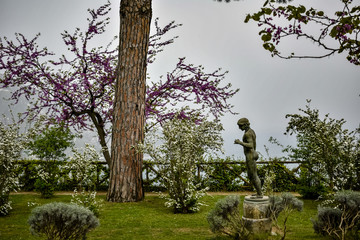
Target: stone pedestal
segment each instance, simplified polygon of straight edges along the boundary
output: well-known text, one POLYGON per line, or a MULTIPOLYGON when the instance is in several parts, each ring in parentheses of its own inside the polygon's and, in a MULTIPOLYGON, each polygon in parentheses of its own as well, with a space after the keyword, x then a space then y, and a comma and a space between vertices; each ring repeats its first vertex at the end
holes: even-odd
POLYGON ((263 196, 262 198, 258 198, 254 196, 246 196, 244 200, 243 207, 243 218, 246 227, 251 233, 255 235, 270 234, 272 225, 271 219, 267 217, 267 212, 270 204, 268 196, 263 196))

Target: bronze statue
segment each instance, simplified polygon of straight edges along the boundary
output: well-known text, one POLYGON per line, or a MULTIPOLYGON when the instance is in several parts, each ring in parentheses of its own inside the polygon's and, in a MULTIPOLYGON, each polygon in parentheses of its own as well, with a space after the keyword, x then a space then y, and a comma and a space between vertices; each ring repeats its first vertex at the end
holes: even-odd
POLYGON ((248 177, 250 180, 251 184, 255 187, 256 191, 256 196, 260 198, 262 197, 261 184, 260 180, 257 174, 256 160, 259 158, 258 154, 256 151, 256 135, 254 131, 250 127, 250 123, 248 119, 246 118, 241 118, 237 123, 239 127, 244 133, 242 141, 238 139, 236 139, 234 143, 242 145, 244 149, 244 153, 246 158, 246 164, 248 177))

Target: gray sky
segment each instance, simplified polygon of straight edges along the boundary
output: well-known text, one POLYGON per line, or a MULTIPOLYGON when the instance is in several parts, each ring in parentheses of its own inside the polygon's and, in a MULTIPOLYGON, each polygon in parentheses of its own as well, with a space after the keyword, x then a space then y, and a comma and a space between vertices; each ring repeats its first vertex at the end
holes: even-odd
MULTIPOLYGON (((160 17, 160 24, 164 25, 173 20, 184 25, 172 32, 179 37, 175 43, 157 56, 157 61, 148 67, 148 71, 152 81, 172 70, 180 57, 186 57, 188 63, 204 66, 208 72, 221 68, 229 71, 224 84, 231 82, 234 88, 240 88, 239 92, 231 101, 239 115, 226 114, 222 119, 224 126, 225 156, 242 156, 242 149, 233 144, 234 138, 241 138, 243 133, 237 128, 236 121, 241 117, 247 117, 257 134, 258 150, 265 155, 263 145, 269 146, 268 140, 270 136, 276 137, 284 144, 294 144, 294 139, 282 135, 287 125, 286 114, 298 112, 298 108, 305 108, 306 99, 312 99, 311 107, 319 109, 321 114, 330 113, 330 117, 338 119, 343 118, 347 121, 346 127, 352 130, 359 126, 360 112, 360 68, 348 63, 343 54, 320 60, 310 59, 304 60, 284 60, 272 57, 262 47, 262 43, 258 34, 259 30, 256 23, 245 24, 244 19, 247 13, 258 11, 263 4, 262 0, 246 0, 230 3, 219 3, 213 0, 153 0, 153 19, 160 17)), ((41 32, 39 44, 41 48, 46 46, 56 53, 61 54, 66 50, 59 34, 65 30, 74 31, 75 27, 86 28, 87 8, 95 8, 105 2, 92 0, 63 0, 59 1, 39 0, 0 0, 0 36, 13 37, 15 32, 19 32, 30 38, 34 37, 36 33, 41 32)), ((119 30, 119 0, 112 2, 111 23, 105 36, 99 40, 99 44, 107 44, 119 30)), ((315 45, 301 42, 289 41, 283 47, 291 52, 298 49, 307 53, 320 51, 315 45)), ((316 4, 315 7, 324 7, 333 12, 338 1, 318 0, 294 0, 293 3, 316 4)), ((271 146, 270 152, 273 157, 278 154, 279 148, 271 146)), ((0 113, 4 109, 4 105, 0 104, 0 113)))

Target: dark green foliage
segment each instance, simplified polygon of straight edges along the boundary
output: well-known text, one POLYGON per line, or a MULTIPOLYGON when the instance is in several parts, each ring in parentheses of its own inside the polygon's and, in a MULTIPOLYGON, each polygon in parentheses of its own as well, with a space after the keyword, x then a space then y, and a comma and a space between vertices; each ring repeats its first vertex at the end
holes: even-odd
POLYGON ((235 162, 229 158, 224 159, 219 159, 211 160, 208 165, 203 166, 208 177, 203 183, 208 187, 210 191, 238 191, 246 189, 248 190, 251 187, 244 185, 244 181, 240 177, 244 172, 246 176, 246 168, 245 164, 231 164, 235 162))
POLYGON ((291 171, 283 164, 274 161, 269 164, 263 164, 265 165, 258 166, 258 173, 259 177, 263 183, 265 176, 266 172, 270 170, 274 173, 275 177, 275 178, 272 183, 271 186, 274 192, 284 192, 295 191, 296 189, 297 179, 292 171, 291 171))
MULTIPOLYGON (((201 187, 208 187, 210 191, 233 191, 252 190, 240 177, 242 177, 247 180, 245 164, 236 162, 229 159, 217 159, 216 161, 200 165, 200 179, 196 177, 197 183, 201 183, 201 187)), ((16 162, 16 175, 18 176, 22 191, 30 191, 35 190, 35 182, 39 179, 40 165, 46 164, 46 160, 22 160, 16 162)), ((58 175, 55 184, 55 191, 72 191, 76 186, 76 182, 71 176, 71 169, 65 168, 65 161, 50 161, 49 163, 54 173, 58 175)), ((275 166, 276 179, 273 188, 277 191, 292 191, 296 180, 293 175, 287 173, 292 172, 280 163, 275 166)), ((143 171, 145 177, 144 182, 146 192, 156 192, 165 190, 164 185, 159 182, 159 177, 156 172, 157 164, 145 161, 143 171)), ((97 163, 97 175, 95 185, 96 190, 107 190, 109 173, 108 166, 104 163, 97 163)), ((269 165, 258 165, 261 179, 269 165)), ((85 189, 89 189, 89 186, 84 186, 85 189)))
POLYGON ((302 198, 307 199, 317 199, 321 196, 325 196, 328 192, 328 190, 324 185, 322 181, 319 181, 319 178, 313 175, 317 175, 317 173, 312 172, 308 170, 308 169, 304 167, 300 167, 300 176, 297 187, 297 192, 301 194, 302 198))
POLYGON ((37 179, 34 184, 35 190, 41 193, 41 197, 44 198, 51 198, 54 194, 55 190, 55 186, 56 186, 55 182, 51 181, 52 182, 48 182, 42 179, 37 179))
POLYGON ((40 178, 36 179, 34 184, 35 190, 39 191, 44 198, 50 198, 53 194, 58 181, 59 174, 57 165, 52 162, 56 160, 65 159, 66 155, 64 152, 67 148, 73 146, 73 140, 75 137, 75 135, 71 134, 70 129, 63 126, 59 126, 57 127, 52 127, 44 129, 39 135, 33 135, 31 141, 28 142, 27 147, 30 151, 32 155, 36 156, 42 160, 46 160, 40 165, 39 174, 40 178))
MULTIPOLYGON (((40 179, 40 173, 41 169, 40 165, 46 164, 46 160, 23 160, 19 161, 16 161, 16 175, 19 176, 19 181, 21 185, 21 191, 30 191, 35 190, 35 182, 40 179)), ((66 161, 50 161, 49 164, 54 174, 58 176, 53 186, 55 191, 71 191, 75 188, 77 183, 73 178, 71 174, 71 169, 65 168, 66 161)), ((109 174, 108 167, 105 163, 100 165, 100 164, 96 164, 97 178, 96 176, 95 188, 98 190, 107 190, 108 182, 108 178, 109 174)), ((89 189, 91 186, 84 186, 85 189, 89 189)))
POLYGON ((10 209, 11 209, 11 205, 10 204, 11 202, 9 200, 9 194, 0 194, 0 216, 6 216, 8 214, 10 209))
POLYGON ((64 152, 66 149, 74 145, 73 140, 75 137, 67 127, 61 126, 56 127, 51 127, 44 130, 38 135, 33 136, 31 141, 28 144, 28 148, 31 152, 31 155, 37 156, 39 158, 43 160, 58 160, 63 159, 67 156, 64 152))
POLYGON ((249 239, 251 233, 245 228, 245 224, 241 216, 239 207, 240 203, 240 196, 227 196, 227 197, 218 201, 215 206, 213 210, 210 211, 207 217, 208 222, 211 230, 214 233, 220 234, 224 234, 233 238, 234 239, 249 239))
POLYGON ((54 202, 35 208, 32 212, 28 220, 28 225, 29 223, 31 233, 35 235, 44 236, 50 240, 61 240, 68 239, 66 240, 85 239, 87 234, 92 229, 96 228, 99 224, 98 220, 90 210, 74 204, 69 204, 54 202))
POLYGON ((335 193, 333 201, 328 201, 328 206, 319 206, 318 209, 317 219, 312 220, 314 229, 316 233, 336 239, 360 239, 360 193, 351 191, 344 191, 335 193))

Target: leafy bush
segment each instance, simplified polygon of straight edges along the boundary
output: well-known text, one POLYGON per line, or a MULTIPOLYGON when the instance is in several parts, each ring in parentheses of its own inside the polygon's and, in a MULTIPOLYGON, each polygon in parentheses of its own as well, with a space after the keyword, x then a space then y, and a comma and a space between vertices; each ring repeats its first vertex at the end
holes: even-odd
POLYGON ((360 239, 360 193, 351 191, 343 191, 335 194, 333 199, 329 201, 325 201, 323 205, 319 205, 317 219, 312 221, 313 223, 313 227, 316 233, 326 236, 329 236, 336 239, 360 239))
POLYGON ((55 164, 55 160, 65 159, 66 155, 64 152, 67 148, 72 146, 75 135, 71 134, 70 129, 63 126, 58 126, 56 127, 48 127, 44 129, 39 133, 31 135, 31 141, 27 142, 27 147, 30 151, 32 155, 36 156, 42 160, 44 160, 40 166, 39 175, 41 177, 36 180, 34 185, 35 189, 40 192, 43 198, 49 198, 53 196, 59 177, 57 165, 55 164))
POLYGON ((89 209, 73 204, 69 204, 53 202, 33 209, 28 221, 31 233, 35 235, 48 237, 46 239, 61 240, 65 239, 70 240, 81 239, 85 239, 87 234, 90 230, 95 228, 99 225, 99 221, 89 209))
POLYGON ((250 233, 245 227, 245 223, 242 218, 239 207, 240 203, 240 197, 234 195, 232 196, 228 196, 225 198, 218 201, 215 206, 209 213, 207 217, 208 222, 211 230, 214 233, 220 234, 224 234, 235 239, 247 239, 250 237, 250 233))
POLYGON ((203 183, 208 186, 210 191, 238 191, 242 190, 247 187, 243 185, 243 180, 239 177, 242 173, 246 172, 246 168, 245 164, 227 164, 235 161, 229 158, 223 159, 218 158, 216 159, 210 159, 209 164, 206 166, 205 171, 207 175, 207 180, 203 183))
POLYGON ((179 115, 163 125, 163 134, 158 136, 153 132, 147 135, 147 142, 139 147, 156 161, 160 163, 159 170, 162 180, 168 191, 169 196, 165 205, 173 208, 175 213, 188 213, 198 211, 201 205, 200 199, 205 193, 206 189, 200 189, 200 184, 195 183, 196 164, 203 161, 209 151, 214 150, 220 150, 222 143, 222 139, 220 133, 222 126, 217 122, 202 121, 201 123, 196 123, 196 119, 181 119, 179 115), (156 144, 160 140, 163 144, 157 147, 156 144))
POLYGON ((18 133, 19 127, 17 124, 11 124, 6 126, 3 122, 0 121, 0 215, 7 215, 11 209, 11 203, 9 200, 9 196, 10 192, 18 188, 18 177, 15 172, 15 168, 14 161, 20 157, 20 152, 23 148, 24 144, 23 136, 18 133))
POLYGON ((276 158, 275 161, 269 162, 269 164, 265 164, 259 167, 258 170, 258 175, 262 182, 264 183, 266 174, 270 172, 272 173, 273 177, 271 184, 271 187, 274 192, 284 192, 295 191, 296 189, 297 180, 293 172, 292 172, 283 164, 276 162, 276 158))
POLYGON ((300 175, 297 187, 297 191, 300 195, 301 193, 302 198, 309 199, 318 199, 319 197, 327 195, 328 191, 328 189, 324 184, 322 181, 320 181, 318 176, 313 176, 318 174, 310 171, 306 168, 304 167, 300 167, 300 175))
POLYGON ((322 182, 329 192, 348 189, 354 189, 359 188, 359 176, 355 176, 360 172, 354 170, 358 163, 360 147, 359 134, 359 130, 352 131, 342 128, 346 122, 344 119, 337 120, 329 117, 329 113, 325 115, 324 119, 320 119, 319 110, 310 108, 311 101, 309 99, 305 109, 299 109, 302 114, 289 114, 285 117, 290 119, 285 133, 290 135, 295 134, 297 141, 297 147, 290 146, 285 149, 291 159, 297 161, 302 161, 301 165, 306 168, 311 175, 311 179, 317 183, 322 182))
POLYGON ((34 186, 36 191, 40 192, 42 198, 50 198, 54 195, 55 189, 55 187, 56 185, 54 181, 51 181, 51 182, 47 179, 43 179, 41 178, 36 180, 34 186))
POLYGON ((34 183, 35 185, 36 180, 38 177, 38 168, 37 170, 38 164, 34 161, 36 160, 20 160, 22 161, 17 161, 15 165, 16 166, 15 171, 18 176, 19 180, 19 183, 21 183, 21 190, 26 191, 33 191, 35 188, 34 183))
POLYGON ((86 144, 85 148, 82 153, 76 149, 73 149, 73 155, 70 159, 70 161, 66 163, 66 168, 70 169, 77 186, 74 191, 71 202, 87 208, 93 212, 95 216, 99 216, 99 212, 100 204, 96 199, 96 191, 97 170, 97 166, 95 162, 99 161, 99 155, 97 151, 90 145, 86 144), (81 192, 79 194, 77 190, 78 188, 81 192), (87 191, 84 190, 87 186, 87 191))
MULTIPOLYGON (((20 189, 24 191, 31 191, 35 189, 35 182, 41 178, 42 166, 43 164, 46 165, 46 160, 19 160, 15 162, 15 172, 19 179, 20 189)), ((76 177, 76 173, 68 167, 68 161, 59 161, 50 161, 49 164, 53 165, 52 169, 58 176, 54 185, 55 191, 71 191, 75 188, 79 188, 79 178, 76 177)), ((86 189, 94 189, 94 183, 97 190, 107 190, 108 184, 108 175, 109 177, 108 165, 97 162, 92 162, 91 165, 93 165, 93 170, 90 174, 93 176, 87 176, 86 179, 92 179, 92 181, 86 181, 90 185, 82 185, 86 189)))
POLYGON ((30 151, 32 155, 36 156, 40 159, 45 160, 64 160, 66 156, 64 152, 67 148, 74 145, 73 140, 76 137, 71 132, 69 128, 60 125, 60 126, 53 127, 42 129, 40 133, 31 135, 31 140, 27 143, 27 147, 30 151))

